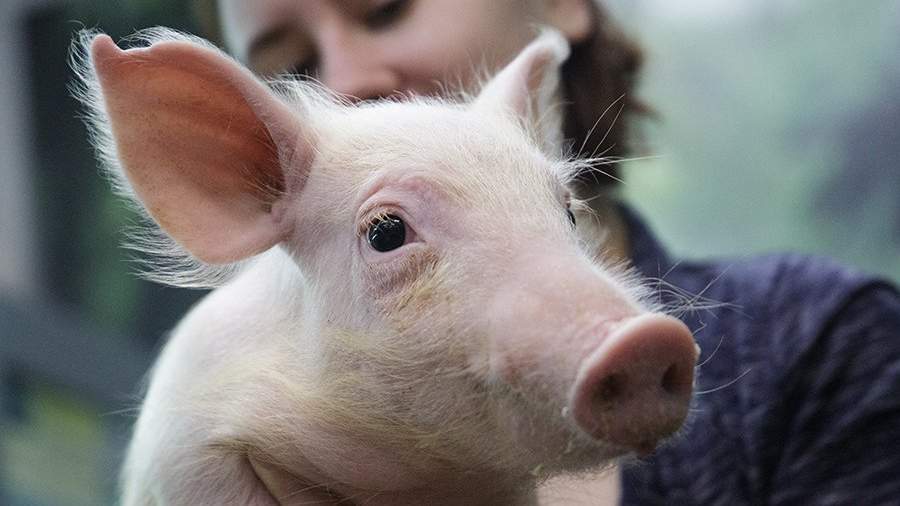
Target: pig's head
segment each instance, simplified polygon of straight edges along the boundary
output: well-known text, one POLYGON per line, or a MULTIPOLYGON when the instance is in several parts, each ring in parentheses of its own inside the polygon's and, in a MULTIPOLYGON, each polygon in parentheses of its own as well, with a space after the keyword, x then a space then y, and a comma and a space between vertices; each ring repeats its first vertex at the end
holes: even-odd
POLYGON ((202 266, 231 266, 278 246, 296 265, 288 284, 297 292, 272 303, 296 304, 295 350, 304 369, 284 372, 304 376, 323 402, 303 411, 304 422, 382 452, 411 469, 492 471, 514 477, 583 468, 629 452, 647 452, 682 424, 691 396, 696 349, 689 331, 677 320, 650 312, 627 277, 597 263, 600 240, 578 236, 590 214, 579 211, 567 185, 580 163, 559 157, 559 122, 554 103, 558 67, 569 51, 561 37, 547 31, 465 103, 423 98, 348 105, 307 83, 280 81, 267 87, 244 68, 204 42, 168 32, 154 32, 147 47, 123 51, 103 34, 90 40, 84 100, 93 108, 95 137, 108 164, 123 175, 122 184, 172 241, 173 248, 202 266))

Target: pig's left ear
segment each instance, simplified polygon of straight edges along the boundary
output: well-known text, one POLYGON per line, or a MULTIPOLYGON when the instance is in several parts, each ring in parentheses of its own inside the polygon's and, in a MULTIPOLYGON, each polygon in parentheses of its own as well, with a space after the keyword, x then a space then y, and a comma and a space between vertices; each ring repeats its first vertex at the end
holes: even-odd
POLYGON ((267 249, 284 239, 289 229, 282 200, 305 180, 312 156, 311 134, 295 112, 246 69, 211 47, 189 39, 159 40, 145 48, 122 50, 108 37, 100 34, 91 42, 90 55, 99 96, 98 132, 107 138, 116 152, 104 153, 114 167, 121 169, 131 189, 151 217, 172 238, 195 257, 209 264, 222 264, 240 260, 267 249))
POLYGON ((552 29, 544 29, 538 37, 521 51, 516 57, 483 87, 473 105, 477 109, 498 111, 513 115, 523 121, 536 136, 545 149, 554 150, 559 148, 562 138, 562 113, 559 102, 560 65, 568 58, 570 51, 569 45, 564 37, 558 32, 552 29))

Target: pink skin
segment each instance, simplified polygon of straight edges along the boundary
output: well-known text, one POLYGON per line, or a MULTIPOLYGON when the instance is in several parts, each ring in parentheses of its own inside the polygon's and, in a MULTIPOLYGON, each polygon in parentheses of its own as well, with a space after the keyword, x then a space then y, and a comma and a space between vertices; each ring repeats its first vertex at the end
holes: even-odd
POLYGON ((595 267, 555 245, 537 243, 521 249, 539 251, 503 260, 511 271, 506 283, 500 284, 489 312, 493 339, 490 355, 497 375, 516 388, 533 391, 550 388, 560 411, 570 414, 584 434, 609 443, 609 456, 630 452, 650 454, 660 439, 676 431, 686 416, 692 390, 694 366, 698 353, 690 331, 677 319, 646 312, 630 300, 617 283, 595 267))
POLYGON ((162 40, 147 48, 122 52, 107 36, 96 37, 91 47, 100 111, 121 169, 150 216, 188 253, 212 265, 254 258, 245 271, 210 295, 180 324, 157 367, 129 454, 126 504, 142 504, 149 496, 166 503, 292 504, 349 498, 369 504, 531 504, 537 479, 561 472, 589 469, 628 452, 644 453, 679 427, 688 407, 697 352, 688 329, 670 317, 647 314, 624 281, 595 264, 565 214, 567 194, 550 160, 519 128, 533 100, 538 118, 551 109, 538 92, 564 57, 563 41, 546 33, 489 83, 476 102, 465 109, 445 105, 397 104, 343 110, 291 107, 233 61, 192 41, 162 40), (403 246, 385 253, 374 251, 360 235, 380 211, 401 215, 411 229, 403 246), (270 389, 272 379, 291 388, 270 389))

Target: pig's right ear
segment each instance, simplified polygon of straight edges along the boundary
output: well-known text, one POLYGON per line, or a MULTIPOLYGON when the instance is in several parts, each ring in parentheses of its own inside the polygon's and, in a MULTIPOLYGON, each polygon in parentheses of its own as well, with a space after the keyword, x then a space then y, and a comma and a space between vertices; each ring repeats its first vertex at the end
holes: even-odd
POLYGON ((285 238, 290 226, 282 201, 285 195, 305 180, 311 159, 311 135, 305 132, 297 115, 246 69, 218 51, 189 40, 162 40, 143 48, 122 50, 106 35, 98 35, 90 44, 90 55, 117 158, 130 185, 150 215, 166 233, 199 260, 212 264, 234 262, 268 249, 285 238))
POLYGON ((560 67, 570 54, 570 47, 562 34, 550 28, 545 28, 538 37, 524 48, 517 56, 489 81, 484 86, 473 104, 478 110, 499 111, 517 117, 537 138, 537 140, 547 152, 557 152, 562 142, 562 114, 559 108, 560 92, 560 67))

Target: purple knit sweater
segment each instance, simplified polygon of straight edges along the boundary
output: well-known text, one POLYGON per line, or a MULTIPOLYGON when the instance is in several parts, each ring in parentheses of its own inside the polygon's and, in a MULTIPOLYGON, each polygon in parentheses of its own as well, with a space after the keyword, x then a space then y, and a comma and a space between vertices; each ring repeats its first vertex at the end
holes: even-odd
MULTIPOLYGON (((796 255, 775 255, 704 262, 675 262, 669 259, 648 230, 631 211, 624 209, 632 239, 632 257, 637 268, 648 278, 660 278, 677 288, 726 305, 713 309, 691 311, 679 316, 693 329, 702 352, 697 373, 696 396, 685 430, 649 458, 624 464, 622 505, 900 505, 900 295, 891 284, 819 258, 796 255)), ((678 303, 662 290, 663 303, 678 303)))

